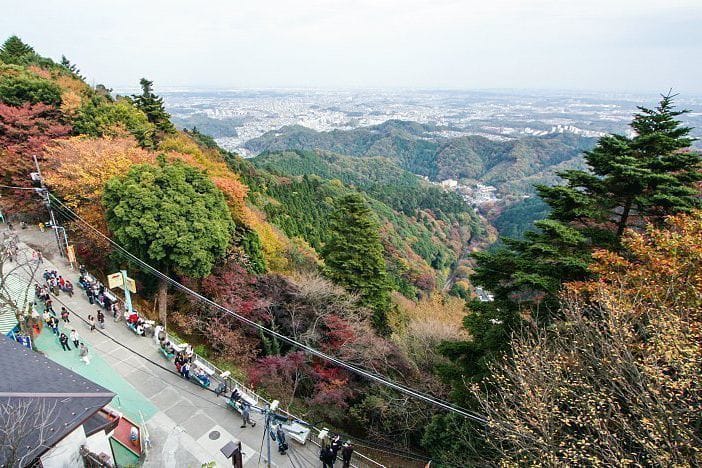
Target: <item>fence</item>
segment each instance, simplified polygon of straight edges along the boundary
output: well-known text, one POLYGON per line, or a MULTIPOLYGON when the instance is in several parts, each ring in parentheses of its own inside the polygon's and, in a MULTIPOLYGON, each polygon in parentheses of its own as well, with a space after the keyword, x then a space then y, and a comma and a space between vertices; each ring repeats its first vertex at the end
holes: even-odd
MULTIPOLYGON (((194 353, 194 361, 199 361, 216 372, 211 379, 216 382, 224 382, 227 389, 238 388, 250 396, 256 399, 259 407, 270 404, 271 402, 258 395, 255 391, 233 377, 229 373, 222 370, 202 356, 194 353)), ((371 459, 356 451, 354 451, 351 465, 355 468, 385 468, 385 465, 371 459)), ((321 449, 322 445, 324 441, 319 438, 320 429, 308 424, 304 424, 311 429, 308 440, 321 449)), ((293 420, 302 421, 299 417, 279 408, 277 411, 284 414, 293 420)), ((166 333, 167 339, 174 343, 183 345, 183 342, 177 337, 166 333)))
MULTIPOLYGON (((207 359, 193 351, 193 361, 199 361, 214 371, 214 373, 211 377, 211 381, 215 383, 214 388, 218 387, 220 383, 224 383, 226 387, 227 391, 231 391, 234 387, 239 388, 240 392, 244 393, 257 402, 259 407, 270 404, 271 402, 260 396, 253 390, 235 378, 228 372, 223 371, 207 359)), ((355 468, 384 468, 386 466, 354 450, 351 466, 355 468)), ((310 428, 309 442, 313 443, 316 447, 321 448, 324 441, 318 437, 321 429, 305 423, 304 425, 310 428)), ((186 344, 181 339, 166 332, 166 339, 171 342, 180 345, 186 344)), ((282 409, 278 409, 277 411, 284 414, 293 420, 298 421, 302 421, 302 419, 282 409)), ((118 301, 125 303, 121 297, 117 296, 118 301)))

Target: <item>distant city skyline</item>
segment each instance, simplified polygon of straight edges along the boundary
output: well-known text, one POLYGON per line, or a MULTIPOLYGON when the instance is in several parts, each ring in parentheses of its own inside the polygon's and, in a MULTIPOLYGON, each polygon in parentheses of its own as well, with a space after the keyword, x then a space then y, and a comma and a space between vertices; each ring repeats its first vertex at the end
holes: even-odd
POLYGON ((583 2, 560 0, 493 0, 489 2, 449 0, 309 0, 304 2, 275 0, 253 2, 214 0, 203 3, 161 0, 144 2, 126 0, 116 3, 84 0, 11 3, 3 0, 0 28, 6 37, 15 33, 41 53, 57 60, 65 54, 92 83, 102 83, 115 89, 134 88, 142 76, 155 81, 156 89, 362 89, 545 90, 647 93, 673 91, 685 94, 702 94, 702 61, 702 2, 696 0, 590 0, 583 2))

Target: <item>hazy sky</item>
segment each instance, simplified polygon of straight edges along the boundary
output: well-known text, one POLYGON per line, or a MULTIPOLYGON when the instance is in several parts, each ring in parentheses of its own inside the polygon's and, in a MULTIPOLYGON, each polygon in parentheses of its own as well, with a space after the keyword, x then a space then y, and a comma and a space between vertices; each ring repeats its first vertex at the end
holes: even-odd
POLYGON ((682 93, 702 93, 702 0, 338 0, 189 0, 75 0, 0 0, 0 31, 5 36, 16 33, 42 54, 58 59, 63 54, 77 64, 90 81, 117 88, 136 84, 142 75, 156 81, 156 89, 175 86, 232 88, 245 87, 358 87, 485 88, 546 88, 659 92, 671 87, 682 93))

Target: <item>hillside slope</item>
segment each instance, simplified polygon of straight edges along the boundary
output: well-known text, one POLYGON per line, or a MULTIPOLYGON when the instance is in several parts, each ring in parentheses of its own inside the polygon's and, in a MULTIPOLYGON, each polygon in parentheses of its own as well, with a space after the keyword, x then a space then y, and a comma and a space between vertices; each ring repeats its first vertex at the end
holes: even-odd
POLYGON ((301 238, 318 252, 329 239, 329 217, 334 207, 334 200, 357 190, 364 194, 381 225, 381 236, 385 249, 389 272, 397 290, 409 297, 414 297, 421 291, 428 293, 449 276, 471 240, 482 235, 482 224, 471 208, 456 194, 446 192, 425 182, 386 159, 376 158, 365 160, 330 154, 298 151, 266 154, 252 160, 229 159, 251 189, 249 196, 252 202, 264 212, 270 221, 292 238, 301 238))
POLYGON ((335 130, 327 132, 319 132, 300 126, 288 126, 265 134, 246 143, 247 148, 255 153, 281 151, 293 149, 306 150, 324 150, 351 156, 384 156, 396 162, 404 169, 432 180, 465 179, 495 186, 503 193, 530 191, 531 183, 552 181, 554 168, 580 167, 582 163, 582 151, 594 146, 594 139, 568 134, 555 134, 542 137, 525 137, 504 141, 494 141, 481 136, 472 135, 452 138, 437 135, 438 127, 411 122, 392 120, 379 125, 348 130, 335 130), (522 183, 528 178, 529 184, 522 183))

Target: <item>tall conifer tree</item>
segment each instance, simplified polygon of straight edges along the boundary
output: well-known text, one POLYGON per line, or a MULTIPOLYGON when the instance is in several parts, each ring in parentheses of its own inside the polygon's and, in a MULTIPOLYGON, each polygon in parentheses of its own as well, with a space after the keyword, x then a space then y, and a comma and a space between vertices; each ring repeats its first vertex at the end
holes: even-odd
POLYGON ((24 64, 30 59, 36 56, 34 49, 30 46, 22 41, 18 36, 14 35, 6 40, 0 48, 0 60, 9 64, 24 64))
POLYGON ((153 91, 153 81, 143 78, 139 81, 142 89, 142 94, 136 95, 132 95, 134 105, 145 113, 150 123, 154 124, 157 130, 162 133, 171 133, 176 130, 170 120, 170 115, 166 111, 163 102, 163 98, 157 95, 153 91))
POLYGON ((390 286, 387 277, 382 245, 380 239, 378 225, 362 196, 358 194, 351 194, 340 199, 331 218, 331 237, 322 250, 322 255, 325 261, 325 273, 333 281, 360 295, 361 303, 373 309, 373 323, 377 331, 384 334, 388 332, 387 313, 390 306, 389 292, 390 286))

